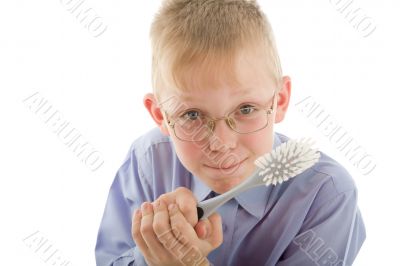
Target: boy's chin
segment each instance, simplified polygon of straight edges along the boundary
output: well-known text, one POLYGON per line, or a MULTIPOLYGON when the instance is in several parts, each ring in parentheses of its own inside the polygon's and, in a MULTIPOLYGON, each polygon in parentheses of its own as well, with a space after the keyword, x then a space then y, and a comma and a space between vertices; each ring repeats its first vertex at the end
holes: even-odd
POLYGON ((208 167, 203 168, 204 171, 202 177, 203 182, 213 190, 219 194, 226 192, 238 185, 250 175, 254 169, 254 165, 248 165, 246 161, 237 168, 230 170, 218 169, 211 169, 208 167))
POLYGON ((217 179, 208 179, 206 183, 213 191, 219 194, 222 194, 230 190, 242 182, 245 178, 246 177, 231 177, 227 176, 229 177, 221 177, 217 179))

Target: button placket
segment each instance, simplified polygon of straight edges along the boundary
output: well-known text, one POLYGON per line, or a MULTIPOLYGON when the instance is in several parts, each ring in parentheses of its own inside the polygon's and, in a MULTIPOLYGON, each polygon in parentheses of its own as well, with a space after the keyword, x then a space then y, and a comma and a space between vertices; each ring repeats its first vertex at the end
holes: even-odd
POLYGON ((218 256, 218 263, 215 265, 227 265, 229 255, 228 253, 231 248, 233 236, 233 231, 237 213, 238 205, 237 201, 235 199, 231 199, 230 201, 226 203, 217 210, 220 214, 222 219, 223 239, 222 248, 219 252, 218 256))

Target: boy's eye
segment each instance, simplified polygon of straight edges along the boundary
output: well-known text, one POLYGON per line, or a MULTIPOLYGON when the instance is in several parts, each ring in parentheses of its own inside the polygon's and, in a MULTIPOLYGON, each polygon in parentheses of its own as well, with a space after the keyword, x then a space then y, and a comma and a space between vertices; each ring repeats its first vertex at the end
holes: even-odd
POLYGON ((239 108, 239 114, 242 115, 246 115, 250 114, 255 111, 256 111, 257 108, 254 106, 250 105, 246 104, 248 105, 244 105, 240 107, 239 108))
POLYGON ((191 111, 188 111, 184 113, 183 113, 181 117, 185 119, 186 120, 195 120, 201 117, 201 113, 199 111, 193 110, 189 110, 191 111))

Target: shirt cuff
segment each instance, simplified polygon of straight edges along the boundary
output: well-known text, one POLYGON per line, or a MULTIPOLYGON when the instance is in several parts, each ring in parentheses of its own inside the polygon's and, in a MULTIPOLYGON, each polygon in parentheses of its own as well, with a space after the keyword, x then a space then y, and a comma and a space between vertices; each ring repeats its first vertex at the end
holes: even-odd
POLYGON ((143 256, 137 247, 135 247, 131 249, 122 254, 112 265, 115 266, 147 266, 147 264, 143 256))

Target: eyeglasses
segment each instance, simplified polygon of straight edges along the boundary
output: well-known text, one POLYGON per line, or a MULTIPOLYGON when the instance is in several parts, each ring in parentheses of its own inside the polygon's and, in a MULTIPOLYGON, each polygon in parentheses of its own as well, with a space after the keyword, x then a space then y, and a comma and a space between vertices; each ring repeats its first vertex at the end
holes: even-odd
POLYGON ((168 114, 165 112, 168 124, 173 130, 176 137, 183 141, 198 142, 203 141, 210 136, 211 136, 214 131, 216 122, 223 119, 227 125, 235 132, 239 134, 250 134, 261 130, 267 127, 269 122, 269 116, 274 112, 273 108, 276 94, 275 90, 270 107, 265 108, 265 107, 252 103, 246 103, 239 106, 225 116, 220 118, 212 118, 203 114, 201 110, 195 109, 189 109, 173 117, 172 119, 168 118, 168 114))

